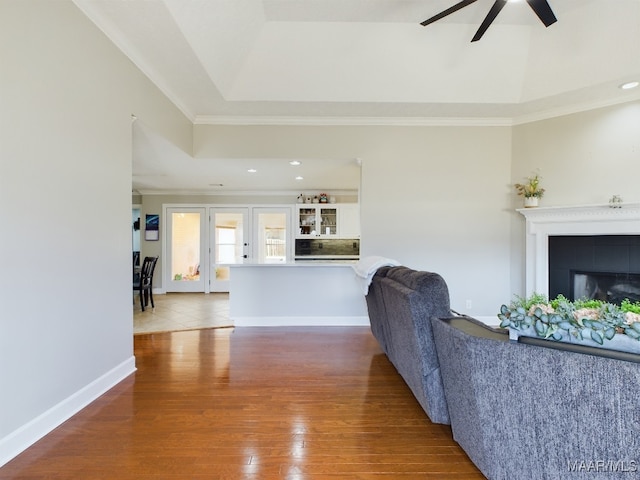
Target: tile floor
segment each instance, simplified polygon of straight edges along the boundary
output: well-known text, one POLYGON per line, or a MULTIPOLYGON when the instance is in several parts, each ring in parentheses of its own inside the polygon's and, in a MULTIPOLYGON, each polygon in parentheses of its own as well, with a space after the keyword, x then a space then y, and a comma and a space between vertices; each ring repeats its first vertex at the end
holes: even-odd
POLYGON ((151 309, 150 305, 142 312, 138 295, 134 294, 133 310, 134 314, 134 334, 189 330, 208 328, 231 327, 233 325, 229 317, 229 293, 169 293, 154 295, 155 309, 151 309))

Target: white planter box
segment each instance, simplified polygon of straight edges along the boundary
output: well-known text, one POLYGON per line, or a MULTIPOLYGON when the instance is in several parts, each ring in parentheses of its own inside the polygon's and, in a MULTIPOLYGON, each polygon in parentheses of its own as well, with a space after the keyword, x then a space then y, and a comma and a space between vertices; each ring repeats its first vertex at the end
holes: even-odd
MULTIPOLYGON (((604 343, 601 345, 590 338, 590 329, 583 330, 583 339, 577 338, 564 331, 562 339, 556 340, 549 338, 546 340, 562 343, 568 343, 618 351, 640 354, 640 341, 635 340, 628 336, 623 334, 617 334, 610 340, 604 339, 604 343)), ((521 336, 545 339, 537 334, 533 326, 523 330, 519 330, 509 326, 509 336, 510 340, 515 341, 521 336)))

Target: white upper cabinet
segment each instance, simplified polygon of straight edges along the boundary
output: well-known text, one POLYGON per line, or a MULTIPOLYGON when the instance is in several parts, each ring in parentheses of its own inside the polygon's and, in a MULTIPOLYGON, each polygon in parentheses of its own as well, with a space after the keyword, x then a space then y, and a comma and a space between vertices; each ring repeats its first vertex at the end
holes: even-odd
POLYGON ((359 238, 360 234, 359 215, 359 204, 298 204, 296 207, 296 238, 303 238, 322 237, 327 238, 359 238))
POLYGON ((340 204, 338 211, 339 236, 343 238, 360 238, 360 213, 359 204, 340 204))

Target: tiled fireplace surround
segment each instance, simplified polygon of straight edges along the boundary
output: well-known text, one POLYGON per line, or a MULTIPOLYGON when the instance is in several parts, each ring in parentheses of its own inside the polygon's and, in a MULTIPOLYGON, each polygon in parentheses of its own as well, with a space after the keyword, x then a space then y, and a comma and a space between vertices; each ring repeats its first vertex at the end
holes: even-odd
POLYGON ((623 204, 618 208, 611 208, 609 204, 601 205, 586 205, 580 206, 527 208, 518 210, 526 219, 526 276, 525 284, 527 296, 534 292, 549 294, 549 236, 614 235, 640 235, 640 203, 623 204))

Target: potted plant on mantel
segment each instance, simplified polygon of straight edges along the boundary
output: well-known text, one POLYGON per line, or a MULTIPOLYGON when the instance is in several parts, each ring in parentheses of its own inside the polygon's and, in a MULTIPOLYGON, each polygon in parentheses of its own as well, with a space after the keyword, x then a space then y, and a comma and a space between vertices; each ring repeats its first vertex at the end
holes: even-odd
POLYGON ((538 173, 526 178, 526 183, 522 184, 518 183, 514 185, 519 195, 524 197, 524 204, 525 208, 537 207, 539 199, 543 197, 545 189, 540 186, 540 182, 541 178, 538 173))

